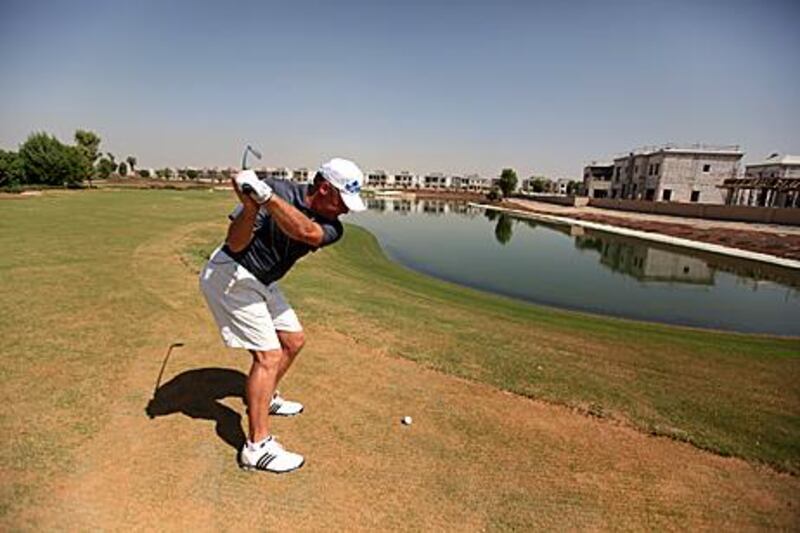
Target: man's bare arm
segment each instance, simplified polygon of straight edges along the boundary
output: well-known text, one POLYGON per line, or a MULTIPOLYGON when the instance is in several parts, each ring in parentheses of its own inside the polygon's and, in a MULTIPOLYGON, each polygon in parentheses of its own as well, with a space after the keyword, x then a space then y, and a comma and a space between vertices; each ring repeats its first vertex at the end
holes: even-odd
POLYGON ((274 194, 265 204, 266 208, 281 230, 291 238, 298 241, 304 242, 312 246, 317 247, 321 245, 324 237, 324 233, 322 227, 293 206, 274 194))
POLYGON ((231 177, 231 183, 236 194, 243 208, 231 222, 228 229, 228 233, 226 239, 226 244, 230 250, 237 253, 245 249, 249 244, 252 239, 255 222, 260 207, 258 203, 249 196, 241 191, 236 181, 235 177, 231 177))
MULTIPOLYGON (((301 212, 274 194, 264 205, 282 231, 291 238, 317 247, 321 245, 324 237, 324 233, 321 226, 310 219, 301 212)), ((231 182, 238 197, 244 208, 229 225, 226 243, 232 252, 240 252, 248 246, 252 238, 254 225, 260 206, 248 195, 241 192, 234 178, 231 182)))
POLYGON ((229 249, 234 252, 239 252, 245 249, 249 244, 253 235, 253 230, 259 207, 257 204, 251 200, 243 204, 244 208, 239 213, 230 223, 226 239, 226 243, 229 249))

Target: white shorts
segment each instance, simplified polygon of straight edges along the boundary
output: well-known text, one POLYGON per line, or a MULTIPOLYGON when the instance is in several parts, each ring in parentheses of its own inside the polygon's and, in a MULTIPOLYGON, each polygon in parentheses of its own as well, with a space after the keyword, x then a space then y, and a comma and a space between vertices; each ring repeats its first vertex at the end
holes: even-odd
POLYGON ((297 316, 284 297, 275 282, 267 286, 219 248, 212 255, 200 274, 200 288, 219 328, 223 341, 228 347, 262 351, 282 349, 276 331, 300 332, 302 328, 297 316))

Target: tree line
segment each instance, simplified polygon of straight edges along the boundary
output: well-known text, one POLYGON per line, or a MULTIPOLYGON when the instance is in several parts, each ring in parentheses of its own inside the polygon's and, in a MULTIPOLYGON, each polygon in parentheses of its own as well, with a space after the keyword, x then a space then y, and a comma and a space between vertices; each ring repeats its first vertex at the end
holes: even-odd
MULTIPOLYGON (((488 195, 490 200, 495 200, 511 196, 515 193, 518 182, 518 177, 516 171, 510 168, 504 168, 492 191, 488 195)), ((559 193, 559 183, 543 176, 531 176, 524 188, 525 192, 539 193, 559 193)), ((569 180, 566 185, 566 195, 580 195, 581 181, 569 180)))
MULTIPOLYGON (((143 178, 157 177, 163 179, 194 180, 200 178, 221 181, 229 179, 231 174, 230 169, 209 169, 202 171, 188 168, 178 169, 163 168, 155 171, 155 177, 146 169, 136 170, 137 158, 131 155, 118 162, 114 154, 107 152, 103 154, 100 149, 101 139, 95 132, 80 129, 75 132, 73 145, 64 144, 55 137, 44 132, 32 133, 16 152, 0 149, 0 188, 11 189, 26 185, 40 185, 78 187, 87 179, 90 186, 93 178, 106 179, 113 176, 137 175, 143 178)), ((511 196, 517 187, 518 179, 516 172, 510 168, 504 168, 496 185, 488 197, 494 200, 511 196)), ((543 177, 530 177, 530 192, 554 192, 555 183, 543 177)), ((569 182, 567 194, 576 194, 580 182, 569 182)))
POLYGON ((130 172, 135 172, 137 158, 129 154, 123 161, 117 162, 116 157, 110 152, 102 154, 100 150, 101 139, 95 132, 79 129, 74 133, 74 144, 64 144, 54 136, 44 132, 32 133, 16 152, 0 149, 0 188, 11 188, 27 185, 40 185, 78 187, 87 179, 91 187, 91 180, 95 178, 106 179, 113 175, 125 176, 130 172))
POLYGON ((188 168, 161 168, 152 172, 147 169, 136 169, 137 158, 131 154, 119 162, 113 153, 100 151, 101 139, 95 132, 79 129, 74 134, 74 145, 64 144, 55 137, 45 132, 32 133, 16 152, 0 149, 0 189, 10 190, 31 185, 81 187, 86 180, 91 188, 93 179, 107 179, 113 177, 137 176, 143 178, 152 178, 188 180, 203 178, 219 182, 229 180, 232 174, 231 169, 212 169, 200 170, 188 168))

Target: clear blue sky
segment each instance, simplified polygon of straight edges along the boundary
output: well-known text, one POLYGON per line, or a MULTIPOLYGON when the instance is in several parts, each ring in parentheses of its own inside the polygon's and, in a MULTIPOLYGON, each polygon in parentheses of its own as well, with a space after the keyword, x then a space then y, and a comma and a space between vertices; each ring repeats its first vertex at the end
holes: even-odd
POLYGON ((741 144, 751 162, 774 150, 800 154, 800 1, 479 1, 226 2, 218 1, 0 1, 0 147, 15 149, 32 130, 46 130, 67 142, 76 128, 94 129, 104 138, 104 148, 120 156, 135 154, 143 166, 236 164, 245 141, 263 149, 266 165, 313 166, 335 154, 355 159, 364 169, 497 173, 504 165, 516 168, 521 175, 579 176, 584 162, 617 154, 643 144, 694 142, 741 144))

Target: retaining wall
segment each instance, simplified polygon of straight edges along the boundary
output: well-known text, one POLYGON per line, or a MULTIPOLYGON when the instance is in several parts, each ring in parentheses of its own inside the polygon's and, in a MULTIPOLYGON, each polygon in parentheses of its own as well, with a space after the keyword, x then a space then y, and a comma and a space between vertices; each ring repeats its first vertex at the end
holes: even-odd
POLYGON ((583 207, 589 204, 589 197, 564 196, 554 195, 530 194, 521 198, 531 199, 536 201, 575 207, 583 207))

